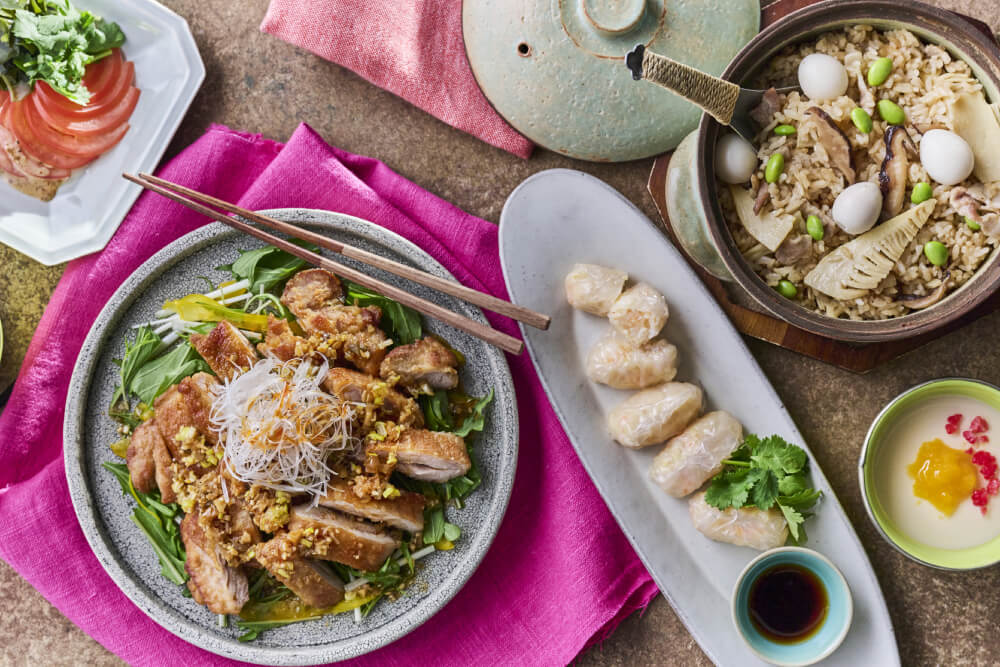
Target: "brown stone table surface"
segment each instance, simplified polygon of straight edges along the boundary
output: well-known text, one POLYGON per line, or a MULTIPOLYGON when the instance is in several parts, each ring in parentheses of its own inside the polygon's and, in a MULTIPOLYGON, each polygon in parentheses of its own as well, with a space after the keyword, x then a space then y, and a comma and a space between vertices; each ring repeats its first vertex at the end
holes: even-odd
MULTIPOLYGON (((281 139, 287 138, 301 121, 309 123, 329 142, 350 151, 376 157, 406 177, 473 214, 495 222, 508 193, 531 173, 554 167, 578 168, 609 182, 654 219, 656 212, 644 188, 651 160, 622 164, 583 164, 540 149, 525 162, 451 128, 349 72, 257 31, 268 0, 165 0, 166 4, 189 20, 207 67, 207 79, 167 154, 173 156, 215 122, 281 139)), ((1000 567, 973 573, 937 572, 909 561, 880 539, 864 512, 859 493, 856 463, 864 432, 881 406, 903 389, 930 378, 960 374, 1000 384, 1000 349, 993 335, 1000 324, 1000 313, 995 313, 864 376, 856 376, 755 340, 748 344, 788 408, 837 493, 871 558, 891 612, 904 664, 996 664, 1000 651, 995 619, 1000 618, 1000 567)), ((0 587, 7 601, 0 664, 119 664, 119 660, 77 629, 6 565, 0 562, 0 587)), ((626 665, 645 664, 694 665, 709 663, 664 599, 659 596, 642 615, 634 614, 606 641, 583 654, 577 663, 626 665)), ((64 267, 43 267, 8 248, 0 246, 0 316, 6 332, 0 394, 14 376, 40 315, 64 267)), ((1000 30, 1000 0, 935 0, 937 4, 975 16, 1000 30)))

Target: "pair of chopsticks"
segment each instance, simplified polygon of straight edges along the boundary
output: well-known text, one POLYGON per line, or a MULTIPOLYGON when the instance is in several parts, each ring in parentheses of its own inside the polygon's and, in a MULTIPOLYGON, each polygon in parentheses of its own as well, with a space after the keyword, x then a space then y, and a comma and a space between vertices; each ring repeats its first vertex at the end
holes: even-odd
POLYGON ((400 288, 371 277, 345 265, 324 257, 214 209, 219 209, 269 228, 434 289, 486 309, 543 330, 549 327, 550 317, 467 287, 451 280, 447 280, 302 228, 234 205, 230 203, 151 175, 140 172, 139 176, 123 173, 124 178, 213 219, 257 238, 305 261, 314 266, 325 269, 456 328, 512 354, 520 354, 524 346, 520 340, 412 294, 400 288))

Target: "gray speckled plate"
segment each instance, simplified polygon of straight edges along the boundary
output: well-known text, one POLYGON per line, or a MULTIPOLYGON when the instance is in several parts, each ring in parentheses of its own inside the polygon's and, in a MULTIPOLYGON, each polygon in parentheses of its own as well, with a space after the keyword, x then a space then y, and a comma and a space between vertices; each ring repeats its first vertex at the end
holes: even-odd
MULTIPOLYGON (((505 358, 496 348, 425 317, 426 328, 443 336, 467 358, 461 379, 468 393, 479 396, 494 388, 497 396, 487 415, 486 427, 473 444, 484 484, 469 498, 465 509, 448 513, 464 532, 454 551, 437 553, 425 558, 416 583, 396 602, 382 602, 358 625, 350 613, 268 631, 252 643, 239 643, 237 628, 218 628, 215 615, 181 594, 181 589, 164 578, 150 544, 129 519, 134 503, 123 495, 114 477, 100 466, 103 461, 118 460, 107 446, 116 439, 116 424, 105 414, 117 379, 113 358, 122 356, 124 336, 131 325, 149 320, 165 300, 205 290, 204 275, 217 282, 224 276, 213 267, 232 262, 240 249, 260 247, 260 242, 216 222, 182 237, 153 256, 118 289, 97 318, 83 346, 71 380, 64 423, 65 464, 71 498, 83 531, 102 566, 127 596, 157 623, 185 640, 220 655, 261 664, 306 665, 346 659, 377 649, 412 631, 439 610, 457 593, 479 564, 495 536, 509 501, 516 467, 518 422, 512 379, 505 358)), ((454 278, 438 262, 406 239, 364 220, 325 211, 282 209, 265 212, 440 276, 454 278)), ((485 322, 480 309, 343 258, 337 258, 387 282, 397 284, 471 318, 485 322)))

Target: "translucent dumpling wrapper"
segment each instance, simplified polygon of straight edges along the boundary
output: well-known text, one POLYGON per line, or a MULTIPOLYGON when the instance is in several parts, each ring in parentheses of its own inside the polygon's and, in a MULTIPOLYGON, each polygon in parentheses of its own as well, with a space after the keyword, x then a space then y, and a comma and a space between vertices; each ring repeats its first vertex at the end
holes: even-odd
POLYGON ((704 491, 692 497, 689 502, 689 513, 694 527, 705 536, 713 540, 764 551, 784 545, 788 536, 787 523, 779 509, 772 509, 765 511, 749 507, 720 510, 708 504, 704 498, 704 491))
POLYGON ((702 390, 694 384, 670 382, 638 392, 611 411, 608 416, 608 427, 614 439, 624 447, 639 448, 661 443, 680 433, 701 412, 703 397, 702 390))
POLYGON ((930 199, 899 214, 871 230, 840 246, 824 257, 804 278, 804 283, 811 288, 836 299, 850 299, 862 297, 869 291, 877 287, 888 274, 903 252, 927 221, 934 209, 937 200, 930 199))
POLYGON ((611 308, 621 293, 628 276, 627 272, 592 264, 577 263, 573 267, 564 280, 567 300, 573 307, 598 316, 607 316, 611 308))
POLYGON ((672 380, 676 374, 677 350, 675 346, 662 339, 654 340, 639 346, 634 346, 613 329, 596 342, 591 348, 586 359, 585 368, 588 378, 596 382, 620 389, 641 389, 672 380))
POLYGON ((657 336, 667 322, 669 312, 664 296, 647 283, 639 283, 622 293, 615 302, 608 313, 609 320, 616 330, 627 340, 635 346, 639 346, 657 336))
POLYGON ((716 411, 705 415, 690 425, 679 435, 671 439, 654 459, 650 469, 650 478, 669 495, 680 498, 693 492, 723 469, 722 463, 742 442, 743 430, 741 424, 731 415, 723 411, 716 411))

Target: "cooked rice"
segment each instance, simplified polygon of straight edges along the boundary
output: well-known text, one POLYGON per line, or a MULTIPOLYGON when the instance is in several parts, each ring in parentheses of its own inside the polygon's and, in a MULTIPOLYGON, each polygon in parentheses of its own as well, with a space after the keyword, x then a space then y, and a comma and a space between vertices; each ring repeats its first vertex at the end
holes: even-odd
POLYGON ((814 213, 822 219, 827 232, 823 240, 814 242, 810 256, 795 265, 781 265, 772 253, 750 236, 738 220, 728 188, 718 187, 720 203, 739 248, 756 273, 772 287, 787 279, 799 288, 797 303, 828 316, 855 320, 892 318, 912 312, 898 297, 902 294, 925 295, 940 285, 945 270, 949 270, 951 291, 968 281, 999 243, 983 231, 972 231, 948 201, 953 187, 980 188, 985 200, 1000 206, 1000 181, 981 185, 972 177, 956 186, 944 186, 931 180, 918 159, 909 159, 906 206, 913 183, 931 182, 937 203, 932 215, 882 283, 862 298, 841 301, 816 292, 802 283, 804 276, 830 251, 853 238, 834 224, 830 213, 835 198, 847 185, 832 165, 805 110, 812 106, 821 106, 850 139, 857 182, 876 182, 885 151, 883 136, 888 126, 874 109, 876 99, 891 99, 906 111, 906 128, 918 148, 922 132, 932 126, 952 128, 951 105, 959 94, 982 89, 967 64, 936 45, 923 43, 906 29, 881 32, 869 26, 857 26, 824 34, 814 43, 790 46, 776 56, 755 87, 797 85, 797 66, 806 55, 816 52, 830 55, 845 65, 850 81, 845 96, 816 105, 796 91, 784 96, 780 109, 757 137, 759 166, 751 181, 751 192, 756 194, 768 159, 775 152, 785 153, 785 168, 777 182, 769 185, 771 207, 778 214, 793 214, 797 221, 788 239, 806 233, 805 218, 814 213), (872 61, 885 55, 893 58, 893 70, 887 81, 865 96, 858 87, 872 61), (950 249, 948 267, 933 266, 922 253, 925 242, 938 240, 950 249), (865 109, 873 119, 873 131, 863 134, 851 122, 850 113, 857 105, 865 109), (793 124, 798 132, 790 136, 773 135, 772 129, 779 124, 793 124))

